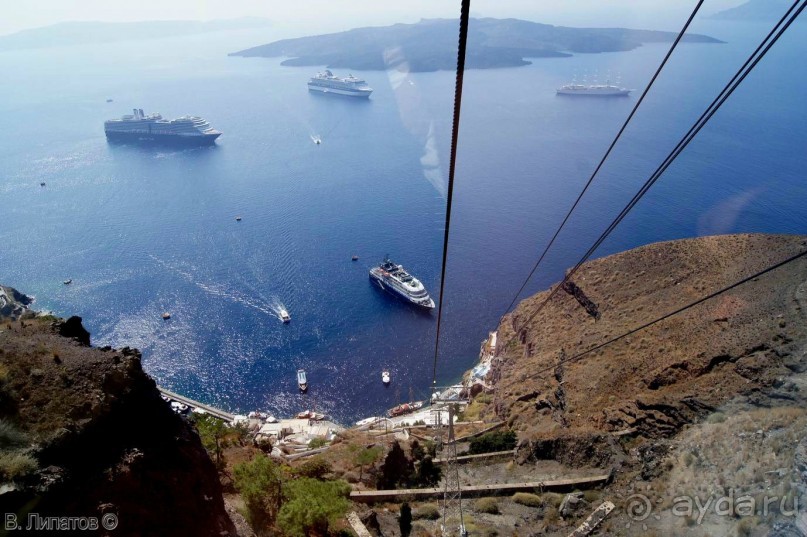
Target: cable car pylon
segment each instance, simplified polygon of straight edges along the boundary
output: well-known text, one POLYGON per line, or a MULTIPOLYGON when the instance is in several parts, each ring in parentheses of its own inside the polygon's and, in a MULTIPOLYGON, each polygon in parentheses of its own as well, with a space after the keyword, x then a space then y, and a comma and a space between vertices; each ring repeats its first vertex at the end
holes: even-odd
POLYGON ((437 390, 432 397, 432 408, 433 420, 436 430, 435 434, 437 446, 441 453, 444 471, 443 478, 442 519, 441 532, 443 537, 467 537, 468 533, 465 528, 462 504, 461 487, 457 459, 456 440, 454 428, 454 424, 456 417, 456 400, 449 401, 439 399, 437 390))

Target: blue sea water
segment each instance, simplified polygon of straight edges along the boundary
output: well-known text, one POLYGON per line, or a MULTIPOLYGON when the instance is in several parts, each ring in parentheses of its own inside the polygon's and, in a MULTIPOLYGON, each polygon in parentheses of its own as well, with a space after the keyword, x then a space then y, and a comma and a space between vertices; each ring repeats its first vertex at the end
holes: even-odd
MULTIPOLYGON (((366 270, 388 253, 422 280, 436 299, 439 287, 454 82, 453 73, 362 72, 375 91, 369 102, 309 94, 304 83, 317 69, 281 67, 278 59, 229 58, 226 53, 274 39, 252 30, 159 40, 0 53, 0 197, 0 282, 35 296, 39 308, 82 317, 96 344, 140 347, 145 368, 165 387, 234 411, 265 409, 282 415, 314 407, 344 422, 379 412, 404 400, 427 397, 431 383, 436 315, 418 312, 371 286, 366 270), (170 116, 200 114, 225 133, 214 148, 179 150, 107 145, 101 124, 136 107, 170 116), (312 388, 307 395, 297 394, 294 371, 305 367, 312 388), (283 326, 275 313, 281 304, 289 309, 293 322, 283 326), (379 378, 383 368, 392 370, 393 386, 384 389, 379 378)), ((620 99, 571 99, 556 96, 553 89, 577 76, 620 72, 624 85, 642 90, 668 47, 659 43, 623 53, 536 60, 527 67, 466 72, 437 382, 451 383, 475 363, 480 343, 495 324, 640 94, 620 99)), ((597 257, 654 241, 730 232, 807 233, 807 108, 804 103, 807 69, 803 57, 807 28, 796 24, 599 251, 597 257)), ((707 105, 768 29, 762 24, 710 22, 696 28, 728 43, 682 45, 524 295, 547 287, 577 260, 707 105)))

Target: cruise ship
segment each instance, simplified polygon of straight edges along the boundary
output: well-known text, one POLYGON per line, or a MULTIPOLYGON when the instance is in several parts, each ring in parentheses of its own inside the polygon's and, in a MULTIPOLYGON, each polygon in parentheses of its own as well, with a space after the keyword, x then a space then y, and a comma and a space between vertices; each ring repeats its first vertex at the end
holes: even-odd
POLYGON ((352 75, 342 78, 335 76, 330 70, 326 70, 309 79, 308 88, 311 91, 336 94, 357 97, 368 98, 373 91, 364 80, 357 78, 352 75))
POLYGON ((564 85, 557 89, 557 95, 564 95, 587 96, 628 96, 633 90, 611 84, 609 80, 604 84, 580 84, 574 81, 570 84, 564 85))
POLYGON ((376 283, 383 289, 410 303, 429 310, 434 308, 435 304, 421 282, 413 276, 406 272, 403 267, 392 262, 389 258, 385 258, 385 260, 378 266, 372 268, 369 272, 370 279, 376 283))
POLYGON ((133 114, 125 115, 119 119, 108 120, 104 124, 104 128, 107 139, 111 142, 128 142, 191 146, 212 144, 221 135, 220 131, 213 129, 207 121, 202 118, 193 116, 185 116, 170 120, 165 119, 159 114, 144 114, 143 109, 133 109, 133 114))

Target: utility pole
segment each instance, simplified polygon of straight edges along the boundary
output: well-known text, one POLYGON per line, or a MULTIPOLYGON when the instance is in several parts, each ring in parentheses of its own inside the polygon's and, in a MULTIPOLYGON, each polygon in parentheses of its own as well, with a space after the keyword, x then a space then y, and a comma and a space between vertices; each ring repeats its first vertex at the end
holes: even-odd
POLYGON ((444 400, 440 399, 436 388, 432 398, 432 410, 437 448, 441 453, 444 472, 443 476, 444 486, 442 505, 442 537, 467 537, 464 523, 462 507, 461 489, 457 459, 454 425, 456 401, 444 400), (444 420, 447 414, 447 436, 444 420))
POLYGON ((444 445, 442 456, 445 470, 444 483, 442 533, 443 537, 467 537, 468 533, 465 528, 462 508, 461 487, 457 459, 454 427, 455 405, 448 403, 448 437, 444 445))

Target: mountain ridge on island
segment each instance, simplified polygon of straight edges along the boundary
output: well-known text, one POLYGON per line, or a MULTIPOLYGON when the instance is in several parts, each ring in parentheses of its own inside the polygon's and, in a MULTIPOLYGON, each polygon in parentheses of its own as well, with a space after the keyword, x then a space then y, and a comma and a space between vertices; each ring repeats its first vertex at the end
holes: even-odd
POLYGON ((195 35, 223 31, 250 29, 272 26, 272 22, 267 19, 256 17, 244 17, 231 19, 219 19, 206 21, 196 20, 159 20, 124 22, 86 21, 69 21, 46 26, 27 29, 0 36, 0 51, 32 49, 78 45, 109 43, 132 40, 137 41, 195 35))
MULTIPOLYGON (((287 57, 280 64, 288 66, 321 66, 360 70, 383 70, 406 66, 406 71, 423 72, 456 69, 457 50, 457 21, 453 19, 424 19, 414 24, 399 24, 383 27, 364 27, 336 33, 281 40, 231 53, 230 56, 255 57, 287 57)), ((575 28, 549 25, 518 19, 471 18, 470 23, 465 68, 476 69, 523 66, 532 63, 526 58, 568 57, 578 53, 618 52, 632 50, 646 43, 672 42, 677 34, 671 32, 617 28, 575 28)), ((722 43, 722 41, 701 34, 687 34, 682 41, 689 43, 722 43)))
POLYGON ((730 21, 767 21, 776 20, 784 14, 791 5, 790 0, 750 0, 738 6, 720 11, 708 17, 708 19, 730 21))

